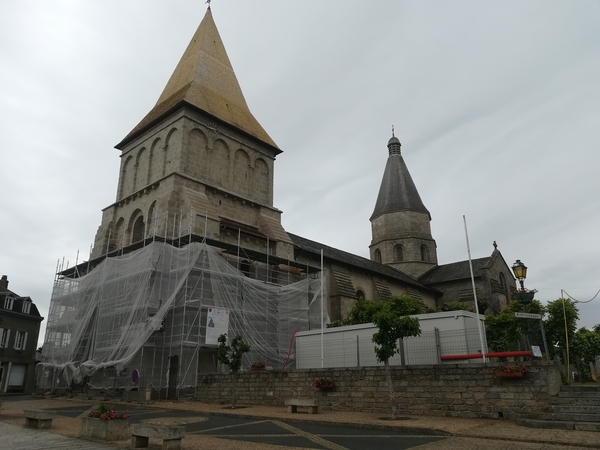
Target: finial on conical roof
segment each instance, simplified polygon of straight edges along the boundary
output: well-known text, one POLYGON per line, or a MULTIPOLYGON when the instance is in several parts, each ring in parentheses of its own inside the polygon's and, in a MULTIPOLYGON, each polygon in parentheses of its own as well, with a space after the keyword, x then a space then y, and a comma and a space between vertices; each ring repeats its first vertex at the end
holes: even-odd
POLYGON ((395 154, 400 155, 401 153, 401 144, 398 138, 396 137, 395 136, 395 132, 393 124, 392 126, 392 136, 388 142, 389 156, 391 156, 395 154))
POLYGON ((208 4, 208 8, 207 8, 210 12, 211 8, 210 6, 211 0, 208 0, 204 3, 208 4))

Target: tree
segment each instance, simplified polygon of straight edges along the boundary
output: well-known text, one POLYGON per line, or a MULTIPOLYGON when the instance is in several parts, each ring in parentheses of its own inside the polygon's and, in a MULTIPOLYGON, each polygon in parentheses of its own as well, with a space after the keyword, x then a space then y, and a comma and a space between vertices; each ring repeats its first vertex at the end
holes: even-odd
POLYGON ((468 304, 468 303, 457 301, 453 302, 444 303, 439 310, 444 311, 461 311, 476 312, 475 307, 468 304))
MULTIPOLYGON (((527 319, 519 318, 515 316, 515 312, 524 312, 524 305, 514 300, 507 307, 498 314, 488 314, 485 321, 487 342, 490 350, 495 351, 509 351, 521 349, 521 343, 528 330, 527 319)), ((528 305, 528 312, 543 315, 546 313, 546 309, 537 299, 528 305)), ((542 337, 538 326, 535 331, 531 333, 530 340, 541 343, 542 337)))
POLYGON ((360 300, 355 302, 355 303, 347 318, 341 322, 345 325, 351 325, 368 323, 372 323, 374 317, 381 309, 384 304, 385 303, 371 300, 360 300))
POLYGON ((560 355, 561 349, 566 351, 567 347, 566 343, 565 322, 565 316, 569 344, 573 341, 576 329, 576 323, 579 318, 578 311, 574 301, 567 299, 558 299, 548 303, 546 307, 548 312, 548 318, 544 322, 550 354, 554 355, 560 355))
POLYGON ((595 363, 596 356, 600 355, 600 335, 583 327, 578 330, 574 335, 571 346, 572 352, 572 361, 577 365, 580 376, 584 379, 591 379, 591 373, 589 369, 590 363, 595 363))
POLYGON ((427 310, 421 301, 407 295, 402 295, 400 296, 391 296, 389 303, 392 312, 397 315, 401 316, 406 315, 412 315, 423 314, 427 313, 427 310))
POLYGON ((391 305, 392 311, 397 315, 406 315, 423 314, 427 311, 422 302, 407 295, 391 296, 389 302, 368 300, 360 300, 356 301, 347 318, 342 320, 335 321, 329 324, 328 327, 334 327, 370 323, 374 323, 374 317, 383 309, 385 305, 391 305))
POLYGON ((218 338, 219 345, 217 355, 218 361, 222 364, 228 365, 233 375, 232 380, 233 385, 232 390, 232 408, 236 408, 236 386, 238 373, 241 367, 243 355, 250 351, 250 346, 244 342, 241 336, 237 335, 231 342, 231 346, 227 344, 227 334, 221 334, 218 338))
POLYGON ((395 396, 388 359, 400 350, 397 345, 399 340, 408 337, 421 335, 419 322, 417 318, 412 318, 407 315, 398 315, 398 311, 402 310, 403 301, 394 304, 393 302, 384 303, 382 308, 373 318, 373 323, 377 326, 378 330, 373 336, 373 342, 377 344, 375 351, 378 361, 384 363, 390 395, 390 401, 392 409, 392 420, 396 419, 397 406, 395 400, 395 396))

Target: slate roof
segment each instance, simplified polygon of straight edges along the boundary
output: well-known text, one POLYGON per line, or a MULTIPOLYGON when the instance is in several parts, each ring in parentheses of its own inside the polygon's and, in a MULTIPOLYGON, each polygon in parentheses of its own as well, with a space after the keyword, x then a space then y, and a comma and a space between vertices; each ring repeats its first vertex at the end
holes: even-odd
MULTIPOLYGON (((441 265, 435 267, 419 278, 420 282, 427 285, 461 279, 470 278, 469 260, 465 260, 449 264, 441 265)), ((492 256, 472 260, 474 277, 482 276, 483 270, 490 267, 492 261, 493 255, 492 256)))
POLYGON ((250 112, 218 31, 212 17, 212 12, 208 10, 162 93, 155 106, 142 120, 116 147, 120 149, 168 114, 186 105, 199 109, 227 123, 260 140, 280 152, 275 143, 250 112))
POLYGON ((430 214, 424 205, 401 154, 400 153, 400 143, 398 139, 394 137, 388 142, 389 155, 377 199, 375 208, 370 220, 372 220, 383 214, 404 211, 413 211, 426 213, 431 218, 430 214))
POLYGON ((395 279, 409 285, 428 290, 438 292, 437 290, 427 287, 415 279, 389 266, 331 247, 302 237, 288 232, 288 234, 294 245, 300 249, 319 256, 322 248, 324 258, 356 267, 360 269, 375 273, 383 277, 395 279))
POLYGON ((0 310, 5 313, 8 312, 22 314, 22 303, 27 302, 31 303, 30 309, 27 315, 32 316, 40 321, 43 320, 36 305, 32 301, 30 297, 22 297, 10 290, 0 292, 0 310), (12 310, 6 310, 4 307, 4 301, 6 297, 11 297, 15 298, 12 310))

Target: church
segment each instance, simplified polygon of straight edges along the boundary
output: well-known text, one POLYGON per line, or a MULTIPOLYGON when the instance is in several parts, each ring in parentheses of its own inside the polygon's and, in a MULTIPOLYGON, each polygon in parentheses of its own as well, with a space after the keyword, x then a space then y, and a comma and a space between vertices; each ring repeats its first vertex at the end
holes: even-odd
MULTIPOLYGON (((249 109, 209 8, 154 106, 115 147, 122 152, 116 201, 103 209, 90 260, 58 273, 49 314, 44 354, 58 368, 71 367, 67 380, 93 379, 95 372, 113 370, 115 379, 136 365, 149 367, 162 360, 160 370, 145 380, 162 387, 160 375, 168 371, 165 389, 172 390, 195 384, 196 373, 214 369, 214 345, 208 345, 207 315, 215 308, 228 307, 234 330, 241 332, 256 326, 255 349, 262 349, 258 357, 280 367, 288 347, 292 328, 315 328, 325 321, 345 318, 357 300, 366 299, 385 301, 392 296, 406 294, 422 301, 430 309, 443 308, 444 303, 460 301, 474 304, 469 261, 438 265, 436 242, 431 233, 431 213, 426 209, 402 155, 400 139, 392 134, 387 144, 388 159, 370 220, 373 232, 368 259, 305 238, 282 228, 280 211, 273 203, 273 183, 276 158, 283 153, 249 109), (286 289, 299 293, 289 314, 284 316, 286 289), (98 350, 101 331, 111 328, 104 350, 98 350), (110 306, 89 307, 95 302, 111 297, 110 306), (129 348, 124 354, 109 349, 126 344, 129 348), (109 310, 111 327, 100 325, 109 310), (251 280, 272 289, 263 292, 251 280), (315 309, 316 300, 325 304, 319 309, 315 309), (251 311, 247 304, 260 305, 251 311)), ((472 260, 480 313, 501 311, 508 303, 516 281, 495 243, 490 256, 472 260)), ((373 148, 385 151, 384 143, 373 143, 373 148)), ((55 381, 37 379, 44 386, 55 381)))

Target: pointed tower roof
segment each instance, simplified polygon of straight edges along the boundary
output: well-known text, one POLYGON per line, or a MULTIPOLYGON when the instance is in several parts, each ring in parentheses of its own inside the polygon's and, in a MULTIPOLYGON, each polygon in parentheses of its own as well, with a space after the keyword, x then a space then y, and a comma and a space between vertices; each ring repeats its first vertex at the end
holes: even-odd
POLYGON ((251 135, 279 151, 278 147, 250 112, 209 8, 202 21, 154 107, 142 120, 115 148, 121 149, 126 144, 163 118, 164 116, 185 105, 199 109, 251 135))
POLYGON ((424 205, 401 154, 401 144, 397 137, 393 135, 388 144, 389 154, 378 196, 375 208, 370 220, 372 220, 383 214, 404 211, 413 211, 426 213, 431 218, 430 214, 424 205))

